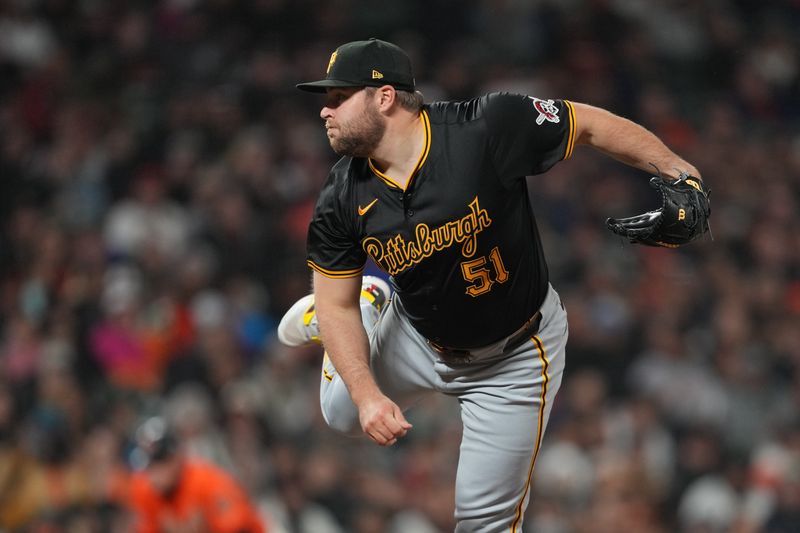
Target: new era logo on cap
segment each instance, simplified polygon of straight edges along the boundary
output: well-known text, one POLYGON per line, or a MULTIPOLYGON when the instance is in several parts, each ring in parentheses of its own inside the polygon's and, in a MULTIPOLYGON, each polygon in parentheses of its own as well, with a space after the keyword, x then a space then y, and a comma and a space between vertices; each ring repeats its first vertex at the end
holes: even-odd
POLYGON ((298 89, 313 92, 325 92, 328 87, 357 87, 390 85, 399 90, 414 91, 415 85, 410 59, 406 53, 398 46, 375 38, 364 41, 356 41, 344 44, 332 53, 327 66, 325 79, 312 82, 297 84, 298 89))

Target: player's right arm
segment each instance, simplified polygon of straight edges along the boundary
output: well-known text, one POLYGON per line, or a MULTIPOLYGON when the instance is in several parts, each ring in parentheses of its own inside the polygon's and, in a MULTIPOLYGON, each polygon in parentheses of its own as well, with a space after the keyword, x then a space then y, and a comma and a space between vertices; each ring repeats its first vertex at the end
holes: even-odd
POLYGON ((315 272, 314 277, 315 309, 324 346, 337 372, 347 387, 351 397, 358 410, 362 430, 378 445, 393 445, 399 437, 403 437, 411 426, 404 417, 400 408, 381 392, 370 369, 370 351, 368 338, 362 322, 360 305, 361 277, 331 278, 315 272))

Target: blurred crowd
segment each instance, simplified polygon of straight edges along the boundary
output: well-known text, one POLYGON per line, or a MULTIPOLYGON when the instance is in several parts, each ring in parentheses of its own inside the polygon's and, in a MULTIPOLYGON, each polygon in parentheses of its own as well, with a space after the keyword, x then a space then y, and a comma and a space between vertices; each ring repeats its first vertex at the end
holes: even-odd
POLYGON ((296 93, 294 83, 320 77, 332 50, 342 42, 375 36, 396 42, 410 52, 425 100, 469 98, 495 89, 580 101, 610 109, 645 125, 701 170, 712 191, 712 237, 676 251, 629 246, 604 229, 604 217, 634 214, 658 206, 645 174, 583 150, 529 185, 553 280, 567 306, 571 329, 565 378, 537 464, 526 530, 541 533, 775 533, 800 531, 800 39, 800 0, 535 0, 370 0, 176 0, 132 1, 10 0, 0 3, 0 531, 34 533, 125 533, 135 521, 128 507, 128 481, 138 465, 134 429, 152 415, 166 418, 188 451, 229 471, 249 493, 270 533, 434 533, 452 530, 453 484, 460 432, 457 407, 448 398, 435 398, 409 413, 414 430, 391 450, 334 434, 321 419, 318 403, 320 348, 281 348, 274 329, 283 312, 309 289, 304 237, 317 192, 334 160, 318 115, 320 99, 296 93))

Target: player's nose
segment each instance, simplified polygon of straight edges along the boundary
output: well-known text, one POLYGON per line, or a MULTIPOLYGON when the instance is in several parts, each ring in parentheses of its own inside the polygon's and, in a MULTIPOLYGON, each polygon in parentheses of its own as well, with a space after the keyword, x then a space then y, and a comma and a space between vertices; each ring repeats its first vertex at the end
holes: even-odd
POLYGON ((332 109, 326 106, 325 106, 321 109, 320 113, 320 117, 324 120, 327 121, 328 119, 332 117, 333 113, 332 109))

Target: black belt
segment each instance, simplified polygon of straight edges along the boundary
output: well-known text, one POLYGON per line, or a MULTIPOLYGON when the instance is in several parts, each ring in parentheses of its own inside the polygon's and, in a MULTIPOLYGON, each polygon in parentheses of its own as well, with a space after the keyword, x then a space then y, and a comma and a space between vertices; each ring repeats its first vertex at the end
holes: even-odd
MULTIPOLYGON (((508 337, 505 345, 503 351, 509 351, 517 347, 538 333, 539 328, 542 316, 539 310, 534 315, 527 320, 519 329, 508 337)), ((481 349, 475 349, 453 348, 441 345, 430 340, 427 340, 428 345, 441 356, 446 361, 459 362, 463 363, 471 361, 473 352, 481 349)))

